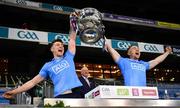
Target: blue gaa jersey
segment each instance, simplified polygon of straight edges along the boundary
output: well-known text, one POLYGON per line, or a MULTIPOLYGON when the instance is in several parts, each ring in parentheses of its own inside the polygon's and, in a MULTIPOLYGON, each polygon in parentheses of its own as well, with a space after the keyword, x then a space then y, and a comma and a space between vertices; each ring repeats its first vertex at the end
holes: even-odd
POLYGON ((125 86, 146 86, 146 70, 150 69, 149 68, 149 63, 147 62, 135 60, 127 58, 120 57, 117 62, 116 62, 121 70, 122 73, 124 78, 125 84, 125 86))
POLYGON ((52 59, 52 61, 46 63, 42 68, 39 73, 41 77, 48 78, 48 75, 53 82, 54 86, 54 97, 55 97, 65 92, 65 91, 70 90, 73 88, 80 86, 82 86, 81 82, 80 82, 76 73, 75 69, 74 60, 73 62, 74 55, 68 50, 67 50, 64 56, 57 59, 52 59))

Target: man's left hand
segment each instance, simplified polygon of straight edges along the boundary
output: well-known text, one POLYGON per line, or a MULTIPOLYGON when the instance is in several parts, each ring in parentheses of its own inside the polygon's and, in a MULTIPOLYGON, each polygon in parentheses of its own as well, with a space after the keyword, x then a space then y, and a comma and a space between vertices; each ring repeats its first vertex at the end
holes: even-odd
POLYGON ((172 48, 169 46, 168 45, 165 49, 166 52, 169 52, 170 55, 172 52, 172 48))

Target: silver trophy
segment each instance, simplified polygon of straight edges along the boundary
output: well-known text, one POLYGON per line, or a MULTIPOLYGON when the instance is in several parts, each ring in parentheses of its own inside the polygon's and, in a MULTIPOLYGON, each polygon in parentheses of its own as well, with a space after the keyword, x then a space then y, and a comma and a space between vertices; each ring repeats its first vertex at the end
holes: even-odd
POLYGON ((103 38, 105 30, 103 29, 105 28, 103 24, 102 23, 102 16, 101 14, 97 9, 93 8, 84 8, 78 11, 79 13, 78 17, 77 24, 79 30, 79 34, 81 41, 87 44, 93 44, 100 40, 102 38, 103 38))

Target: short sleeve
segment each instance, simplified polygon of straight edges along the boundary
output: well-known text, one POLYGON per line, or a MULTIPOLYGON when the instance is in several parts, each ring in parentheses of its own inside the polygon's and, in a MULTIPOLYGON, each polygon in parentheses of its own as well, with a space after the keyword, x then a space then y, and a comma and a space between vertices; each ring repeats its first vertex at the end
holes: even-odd
POLYGON ((75 55, 76 54, 72 54, 69 50, 67 50, 64 57, 69 59, 73 59, 75 55))
POLYGON ((41 69, 39 73, 39 75, 43 77, 44 78, 48 78, 48 73, 47 68, 48 70, 47 62, 41 69))
POLYGON ((119 58, 116 62, 116 63, 122 71, 123 70, 124 70, 125 67, 124 66, 125 58, 121 57, 119 57, 119 58))
POLYGON ((149 62, 141 61, 141 63, 143 63, 146 68, 146 70, 149 70, 150 68, 150 63, 149 62))

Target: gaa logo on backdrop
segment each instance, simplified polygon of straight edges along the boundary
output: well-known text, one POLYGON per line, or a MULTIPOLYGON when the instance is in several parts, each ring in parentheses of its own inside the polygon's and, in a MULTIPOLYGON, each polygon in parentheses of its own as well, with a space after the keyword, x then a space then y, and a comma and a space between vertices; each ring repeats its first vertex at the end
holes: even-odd
POLYGON ((35 40, 39 40, 39 39, 35 32, 23 31, 18 31, 17 36, 22 39, 35 40))
POLYGON ((173 52, 176 53, 180 53, 180 48, 173 48, 173 52))
POLYGON ((68 43, 68 36, 61 34, 57 34, 55 37, 55 39, 60 39, 64 42, 62 43, 68 43))
POLYGON ((16 3, 20 5, 27 5, 25 0, 16 0, 16 3))
POLYGON ((119 41, 117 44, 118 48, 120 48, 122 50, 127 50, 129 47, 130 46, 132 45, 128 42, 123 41, 119 41))
POLYGON ((148 43, 138 42, 138 45, 140 52, 145 52, 158 53, 163 53, 164 51, 164 46, 159 44, 152 44, 148 43))
POLYGON ((63 11, 62 7, 60 6, 54 5, 53 8, 53 10, 56 10, 63 11))
POLYGON ((180 47, 175 47, 177 48, 173 47, 172 50, 174 55, 175 55, 179 57, 180 55, 180 47))
POLYGON ((159 51, 157 47, 154 45, 146 44, 145 43, 144 48, 146 51, 151 51, 158 52, 159 51))

